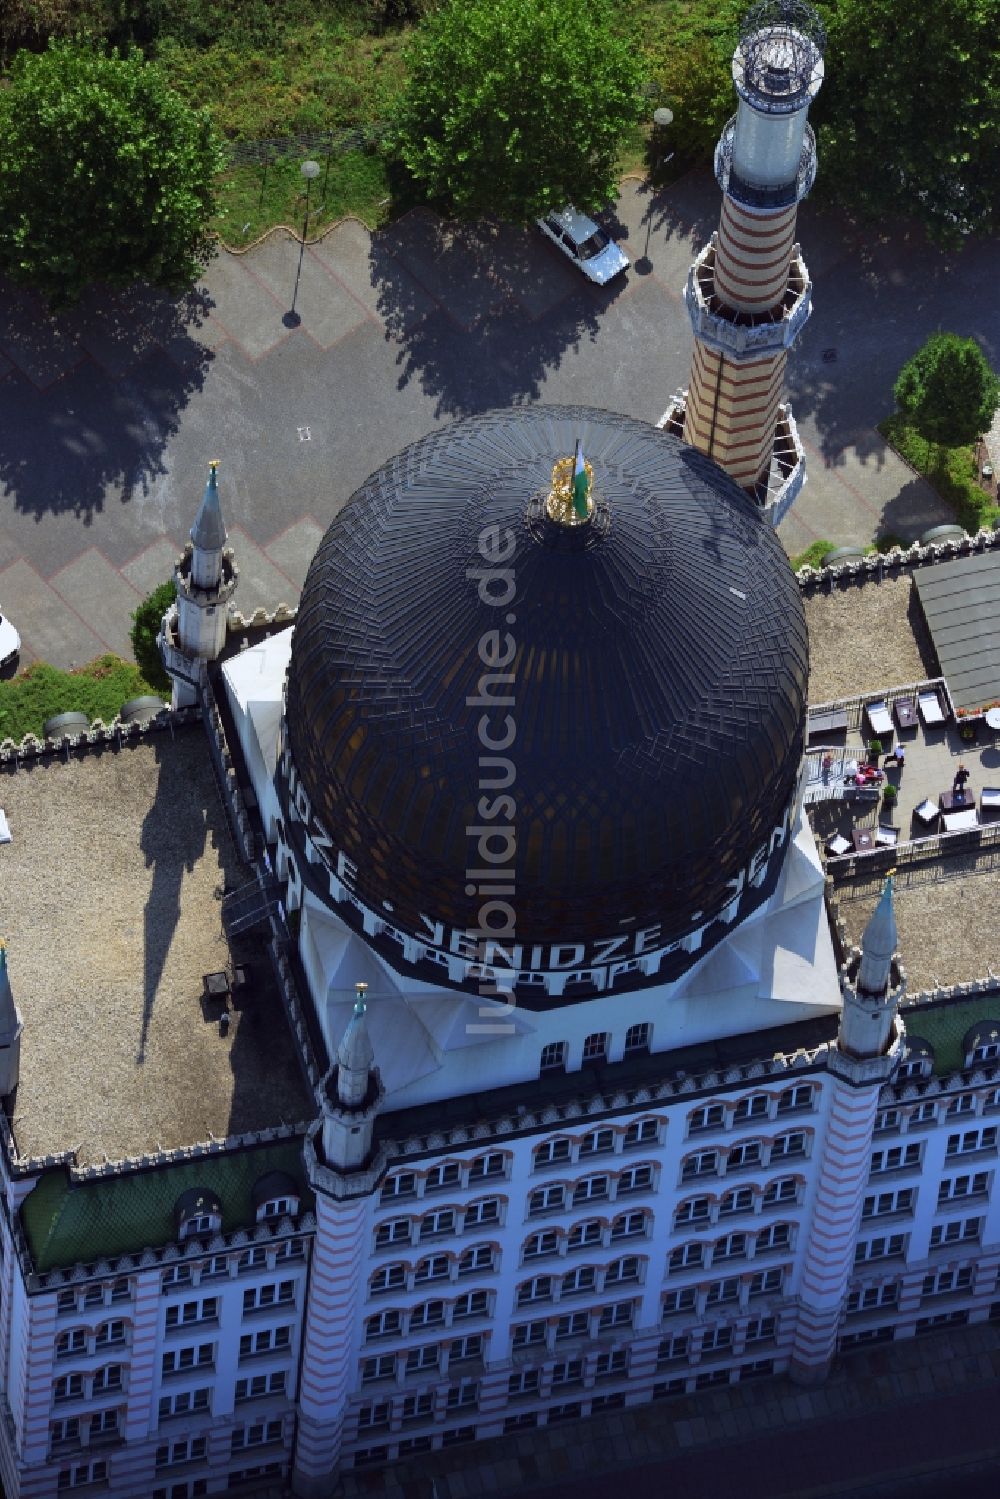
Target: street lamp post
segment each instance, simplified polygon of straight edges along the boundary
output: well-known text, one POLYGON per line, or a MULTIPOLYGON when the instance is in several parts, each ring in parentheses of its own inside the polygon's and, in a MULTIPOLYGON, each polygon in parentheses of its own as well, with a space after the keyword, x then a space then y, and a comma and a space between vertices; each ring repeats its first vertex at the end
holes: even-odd
POLYGON ((301 273, 308 227, 311 182, 319 175, 321 168, 317 162, 311 159, 304 162, 301 167, 301 173, 306 183, 305 207, 301 245, 291 307, 290 311, 284 316, 283 321, 287 327, 297 327, 302 321, 296 310, 297 295, 301 273))

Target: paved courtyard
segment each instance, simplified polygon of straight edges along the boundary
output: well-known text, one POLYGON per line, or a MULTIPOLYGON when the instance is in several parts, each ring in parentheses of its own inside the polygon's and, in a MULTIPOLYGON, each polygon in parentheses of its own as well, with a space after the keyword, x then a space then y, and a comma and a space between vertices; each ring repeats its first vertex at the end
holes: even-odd
MULTIPOLYGON (((504 228, 457 232, 420 210, 373 237, 354 220, 339 225, 305 253, 297 304, 301 325, 287 326, 299 244, 282 231, 241 257, 220 253, 195 292, 176 301, 141 288, 121 294, 94 291, 74 313, 53 320, 31 294, 0 284, 0 605, 22 632, 25 662, 38 657, 67 667, 110 649, 127 655, 129 614, 143 594, 167 576, 193 518, 209 457, 220 457, 224 507, 242 573, 236 602, 245 610, 296 600, 315 544, 354 488, 383 460, 436 426, 491 406, 540 401, 589 403, 655 421, 687 374, 692 341, 681 295, 690 257, 715 226, 720 198, 712 176, 699 172, 655 196, 640 182, 625 182, 616 212, 634 264, 626 279, 603 291, 589 287, 539 235, 504 228)), ((816 286, 814 316, 789 366, 789 388, 809 456, 810 480, 780 532, 790 553, 822 535, 840 543, 867 540, 884 528, 909 539, 945 516, 931 491, 886 449, 873 426, 891 407, 891 383, 902 360, 939 325, 980 335, 993 362, 1000 362, 1000 306, 991 291, 1000 267, 1000 244, 979 244, 952 259, 898 237, 865 238, 805 204, 799 233, 816 286)))

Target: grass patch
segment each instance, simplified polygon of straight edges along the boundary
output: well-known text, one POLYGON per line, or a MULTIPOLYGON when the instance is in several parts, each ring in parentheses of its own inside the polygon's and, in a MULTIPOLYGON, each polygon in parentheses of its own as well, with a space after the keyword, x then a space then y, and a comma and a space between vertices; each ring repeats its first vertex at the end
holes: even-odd
POLYGON ((84 712, 92 722, 97 717, 109 723, 129 698, 157 691, 145 681, 137 667, 112 654, 107 654, 74 671, 62 671, 46 663, 35 663, 10 680, 0 682, 0 740, 10 738, 18 742, 29 732, 41 738, 45 721, 55 714, 70 711, 84 712))
MULTIPOLYGON (((301 235, 305 205, 304 185, 298 157, 275 162, 266 167, 245 165, 233 169, 221 179, 218 210, 210 225, 226 246, 239 249, 247 246, 274 225, 288 225, 301 235)), ((391 193, 385 160, 377 153, 351 152, 319 158, 324 169, 310 193, 309 238, 315 237, 327 225, 352 213, 374 229, 387 221, 391 193)))
POLYGON ((922 437, 898 412, 878 423, 878 430, 888 443, 928 481, 936 491, 953 508, 957 522, 973 534, 982 527, 991 528, 1000 516, 1000 509, 977 482, 975 451, 971 445, 948 447, 932 443, 922 437))
POLYGON ((796 571, 805 566, 817 568, 821 567, 827 554, 836 549, 837 543, 823 539, 816 539, 806 550, 790 559, 792 569, 796 571))

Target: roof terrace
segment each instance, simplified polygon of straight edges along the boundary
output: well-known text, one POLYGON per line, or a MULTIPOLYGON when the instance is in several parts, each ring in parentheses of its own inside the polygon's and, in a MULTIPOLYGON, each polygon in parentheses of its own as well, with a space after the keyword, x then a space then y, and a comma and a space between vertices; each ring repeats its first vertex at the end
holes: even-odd
POLYGON ((225 881, 239 882, 238 865, 200 726, 121 748, 39 764, 0 776, 0 796, 14 840, 0 849, 0 902, 12 989, 24 1019, 20 1072, 12 1122, 17 1149, 24 1157, 74 1150, 81 1165, 301 1120, 313 1114, 280 1000, 264 989, 228 1014, 228 1029, 220 1025, 220 1007, 202 1001, 203 975, 225 969, 232 963, 219 915, 225 881))

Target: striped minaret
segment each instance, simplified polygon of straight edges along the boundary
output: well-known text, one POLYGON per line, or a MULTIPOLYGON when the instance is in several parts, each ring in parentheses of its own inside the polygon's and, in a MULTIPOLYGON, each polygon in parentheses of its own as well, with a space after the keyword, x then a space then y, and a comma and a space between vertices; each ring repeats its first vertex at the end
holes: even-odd
POLYGON ((310 1134, 305 1147, 305 1165, 316 1196, 317 1227, 311 1261, 300 1378, 299 1409, 291 1487, 303 1499, 324 1499, 332 1490, 340 1455, 348 1397, 355 1381, 361 1308, 368 1280, 364 1270, 370 1247, 370 1209, 385 1169, 386 1155, 373 1139, 375 1117, 385 1096, 367 1027, 365 995, 367 984, 357 983, 355 1007, 338 1049, 336 1062, 323 1082, 322 1121, 310 1134))
POLYGON ((804 481, 804 458, 789 408, 780 404, 786 357, 811 311, 811 285, 795 239, 797 204, 810 190, 816 174, 815 140, 805 117, 822 81, 824 30, 816 14, 800 0, 764 0, 747 15, 731 67, 740 105, 725 128, 716 151, 716 175, 724 195, 719 229, 691 267, 685 294, 695 339, 689 389, 677 396, 664 424, 712 458, 760 503, 776 526, 804 481))
POLYGON ((832 1094, 817 1193, 800 1284, 798 1314, 789 1375, 801 1385, 819 1383, 826 1377, 836 1349, 838 1329, 855 1257, 864 1193, 868 1183, 874 1123, 880 1089, 895 1069, 902 1051, 903 1029, 897 1013, 906 982, 893 963, 896 941, 891 876, 863 936, 861 950, 841 972, 843 1006, 838 1037, 829 1059, 832 1094))

